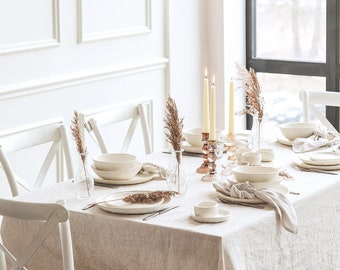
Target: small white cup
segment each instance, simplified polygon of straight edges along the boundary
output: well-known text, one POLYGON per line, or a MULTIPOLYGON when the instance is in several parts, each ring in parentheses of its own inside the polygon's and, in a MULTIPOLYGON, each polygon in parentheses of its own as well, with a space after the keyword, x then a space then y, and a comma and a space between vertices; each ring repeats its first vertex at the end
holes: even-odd
POLYGON ((246 152, 241 155, 241 162, 248 162, 250 166, 256 166, 261 164, 262 157, 260 153, 254 152, 246 152))
POLYGON ((196 216, 210 218, 214 217, 218 215, 218 204, 215 202, 209 201, 205 201, 207 202, 200 202, 195 204, 194 207, 194 212, 196 216))

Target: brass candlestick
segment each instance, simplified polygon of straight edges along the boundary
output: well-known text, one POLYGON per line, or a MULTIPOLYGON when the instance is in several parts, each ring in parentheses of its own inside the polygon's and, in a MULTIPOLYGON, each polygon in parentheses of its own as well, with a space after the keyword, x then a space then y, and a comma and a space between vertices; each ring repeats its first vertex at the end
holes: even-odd
POLYGON ((202 141, 204 141, 204 143, 202 147, 203 158, 203 162, 200 167, 196 170, 196 172, 201 174, 205 174, 209 171, 208 164, 209 163, 208 158, 208 152, 209 154, 208 145, 209 133, 203 132, 202 133, 202 141))
POLYGON ((215 140, 209 140, 208 151, 209 151, 208 156, 208 166, 209 170, 207 174, 202 177, 202 181, 208 182, 212 182, 220 179, 220 176, 217 174, 216 169, 216 165, 215 163, 217 159, 216 150, 217 147, 216 142, 215 140))

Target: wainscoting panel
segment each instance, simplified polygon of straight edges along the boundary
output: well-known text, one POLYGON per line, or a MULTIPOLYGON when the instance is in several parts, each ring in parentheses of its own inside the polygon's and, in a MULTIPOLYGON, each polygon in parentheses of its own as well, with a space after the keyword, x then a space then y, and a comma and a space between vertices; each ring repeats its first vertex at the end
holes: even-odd
POLYGON ((77 4, 78 32, 78 42, 85 42, 106 39, 150 33, 151 31, 151 0, 100 0, 102 1, 94 0, 78 0, 77 4))
POLYGON ((10 53, 35 49, 39 49, 54 46, 58 46, 60 41, 60 31, 59 0, 31 0, 29 1, 15 0, 9 1, 0 1, 0 55, 10 53))

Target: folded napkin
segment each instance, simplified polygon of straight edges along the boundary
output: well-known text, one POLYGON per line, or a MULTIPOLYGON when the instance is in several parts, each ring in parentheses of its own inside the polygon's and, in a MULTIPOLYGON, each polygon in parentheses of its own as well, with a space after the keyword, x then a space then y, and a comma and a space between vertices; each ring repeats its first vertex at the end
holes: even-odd
POLYGON ((295 211, 293 207, 285 195, 280 192, 272 190, 266 189, 256 189, 248 182, 239 183, 228 181, 217 181, 213 183, 214 188, 219 192, 227 196, 236 198, 245 199, 252 199, 257 198, 264 201, 273 206, 278 216, 283 227, 290 232, 297 233, 297 216, 295 211))
POLYGON ((154 177, 151 179, 165 179, 166 177, 166 169, 164 167, 151 163, 143 163, 142 166, 142 170, 147 172, 154 173, 154 177))
POLYGON ((330 131, 320 130, 316 130, 313 134, 313 135, 307 138, 296 138, 292 143, 292 148, 294 152, 299 153, 310 151, 321 147, 330 145, 335 142, 335 141, 340 140, 340 134, 336 132, 330 131))

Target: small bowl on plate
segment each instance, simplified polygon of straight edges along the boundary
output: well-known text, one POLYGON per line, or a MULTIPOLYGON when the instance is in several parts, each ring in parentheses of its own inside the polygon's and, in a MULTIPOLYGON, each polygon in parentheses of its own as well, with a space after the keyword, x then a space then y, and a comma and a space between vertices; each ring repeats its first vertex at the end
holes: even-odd
MULTIPOLYGON (((192 146, 197 147, 202 147, 204 142, 202 140, 202 135, 203 129, 201 128, 192 128, 183 131, 183 136, 186 141, 192 146)), ((216 130, 216 136, 218 136, 222 131, 220 130, 216 130)))
POLYGON ((139 163, 136 156, 131 154, 121 153, 109 153, 107 154, 103 154, 97 155, 92 158, 95 168, 100 170, 107 171, 112 171, 124 169, 129 169, 137 166, 139 163))
POLYGON ((279 169, 274 167, 264 166, 252 166, 240 165, 233 168, 232 171, 235 177, 235 179, 239 182, 243 182, 247 181, 251 183, 252 182, 264 182, 276 180, 279 176, 279 169))
POLYGON ((106 180, 125 180, 130 179, 137 175, 138 173, 141 169, 143 164, 139 163, 135 166, 127 169, 126 168, 122 169, 109 171, 105 170, 103 170, 97 169, 92 163, 92 169, 95 173, 97 175, 102 178, 106 180))
POLYGON ((262 149, 257 150, 257 153, 260 153, 262 158, 261 159, 262 162, 269 162, 273 161, 275 157, 275 153, 273 149, 266 148, 262 148, 262 149))
POLYGON ((306 138, 311 136, 314 132, 316 128, 316 127, 313 123, 301 122, 289 122, 291 123, 286 123, 279 125, 280 130, 284 137, 291 141, 292 141, 297 138, 306 138))

